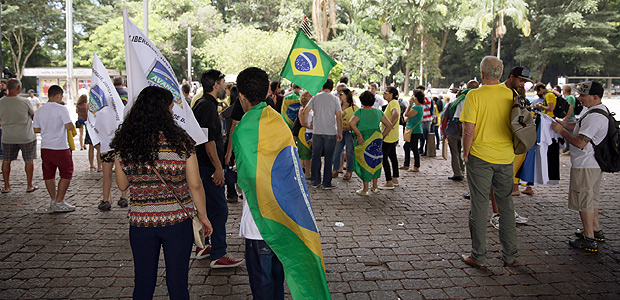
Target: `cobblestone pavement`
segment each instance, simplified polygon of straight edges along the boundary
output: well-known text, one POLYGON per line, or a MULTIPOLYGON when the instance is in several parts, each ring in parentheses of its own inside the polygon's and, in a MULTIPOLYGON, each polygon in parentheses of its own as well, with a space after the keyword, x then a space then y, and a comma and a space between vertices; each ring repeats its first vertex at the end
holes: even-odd
MULTIPOLYGON (((528 225, 518 225, 519 250, 518 267, 502 268, 498 231, 489 226, 487 232, 488 270, 482 271, 466 266, 459 257, 471 249, 467 222, 469 202, 460 195, 468 190, 466 182, 449 182, 449 162, 439 158, 422 157, 421 173, 402 173, 399 188, 363 198, 353 193, 362 185, 355 176, 349 183, 337 178, 338 189, 329 191, 311 189, 313 204, 322 239, 328 283, 334 299, 449 299, 480 298, 619 299, 620 292, 620 174, 603 174, 600 220, 609 242, 600 244, 600 254, 587 254, 570 248, 567 242, 580 225, 578 214, 567 209, 567 195, 569 158, 561 156, 563 178, 559 186, 536 187, 534 196, 515 196, 515 208, 521 215, 529 217, 528 225), (335 222, 342 222, 344 226, 336 226, 335 222)), ((131 297, 133 280, 133 264, 128 238, 127 209, 116 206, 109 212, 99 212, 96 207, 101 198, 102 173, 90 172, 85 151, 76 151, 74 155, 75 173, 65 201, 78 206, 75 212, 63 214, 48 214, 49 199, 42 180, 40 159, 35 161, 35 181, 40 189, 33 193, 26 193, 23 161, 12 162, 12 192, 1 195, 0 252, 0 299, 115 299, 131 297)), ((192 260, 189 280, 192 299, 251 299, 246 268, 210 270, 208 260, 192 260)), ((238 257, 243 256, 243 238, 237 237, 242 203, 229 205, 228 238, 229 252, 238 257)), ((156 298, 167 299, 163 259, 160 264, 156 298)), ((119 191, 113 187, 113 199, 120 197, 119 191)))

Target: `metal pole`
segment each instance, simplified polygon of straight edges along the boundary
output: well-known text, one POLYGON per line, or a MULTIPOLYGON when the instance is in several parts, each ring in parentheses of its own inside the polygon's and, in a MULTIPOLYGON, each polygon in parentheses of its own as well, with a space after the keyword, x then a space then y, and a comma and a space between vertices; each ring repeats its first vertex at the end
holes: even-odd
POLYGON ((191 27, 188 26, 187 31, 188 36, 187 39, 187 79, 189 84, 191 85, 192 78, 191 73, 192 66, 191 59, 191 27))
POLYGON ((72 75, 73 67, 73 34, 72 7, 72 0, 66 0, 66 45, 67 79, 67 88, 66 86, 67 104, 69 105, 73 105, 73 93, 74 95, 73 86, 73 73, 72 75))
POLYGON ((149 8, 149 4, 148 0, 143 0, 143 31, 147 38, 148 38, 148 20, 149 8))
MULTIPOLYGON (((4 68, 2 52, 2 37, 1 22, 0 23, 0 69, 3 69, 4 68)), ((0 20, 1 20, 2 10, 2 3, 0 3, 0 20)), ((0 70, 0 77, 3 77, 2 71, 0 70)), ((15 71, 17 71, 16 69, 15 71)))

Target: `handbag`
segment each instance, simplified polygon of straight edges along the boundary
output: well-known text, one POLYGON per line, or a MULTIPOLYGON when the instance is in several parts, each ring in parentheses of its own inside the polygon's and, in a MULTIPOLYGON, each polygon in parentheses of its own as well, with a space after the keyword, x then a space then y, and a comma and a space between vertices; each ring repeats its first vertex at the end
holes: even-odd
POLYGON ((206 248, 205 237, 205 233, 201 223, 199 221, 197 216, 192 217, 188 212, 183 204, 174 192, 167 184, 165 180, 161 176, 155 167, 153 167, 154 172, 158 177, 164 184, 166 188, 175 198, 187 216, 192 219, 192 224, 194 239, 194 243, 197 247, 202 248, 206 248))
POLYGON ((411 128, 405 128, 404 137, 404 141, 409 142, 411 141, 411 137, 413 129, 417 127, 420 123, 422 120, 421 118, 420 120, 416 125, 411 128))

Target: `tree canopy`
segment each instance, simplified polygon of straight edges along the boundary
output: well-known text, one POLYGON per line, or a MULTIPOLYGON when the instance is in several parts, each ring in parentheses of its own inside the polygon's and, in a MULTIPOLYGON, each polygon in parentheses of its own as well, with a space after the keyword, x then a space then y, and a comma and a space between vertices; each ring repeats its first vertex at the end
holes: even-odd
MULTIPOLYGON (((404 91, 421 82, 447 86, 455 82, 465 81, 479 74, 478 65, 483 55, 496 54, 499 44, 506 69, 518 64, 530 68, 534 79, 549 82, 560 76, 619 76, 620 66, 606 62, 618 60, 620 53, 620 0, 486 0, 475 2, 459 0, 206 0, 163 0, 150 2, 149 36, 171 63, 179 79, 187 77, 187 28, 191 27, 193 77, 210 68, 217 68, 232 75, 249 66, 257 66, 266 70, 273 79, 277 78, 301 21, 305 15, 311 22, 314 40, 340 64, 342 74, 349 77, 352 85, 380 82, 385 77, 386 83, 401 86, 404 91)), ((2 56, 6 65, 19 75, 24 67, 64 66, 65 62, 64 0, 4 0, 2 4, 2 56)), ((89 67, 96 51, 106 66, 121 71, 125 69, 121 10, 126 6, 137 26, 142 26, 142 0, 74 0, 74 65, 89 67)))

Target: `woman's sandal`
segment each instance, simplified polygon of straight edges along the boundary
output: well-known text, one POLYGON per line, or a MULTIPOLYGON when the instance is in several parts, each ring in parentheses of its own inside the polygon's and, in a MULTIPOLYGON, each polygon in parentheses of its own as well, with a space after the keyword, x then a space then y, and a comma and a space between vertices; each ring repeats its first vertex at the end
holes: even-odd
POLYGON ((343 179, 344 180, 350 180, 352 176, 352 173, 350 172, 348 172, 344 174, 343 179))

